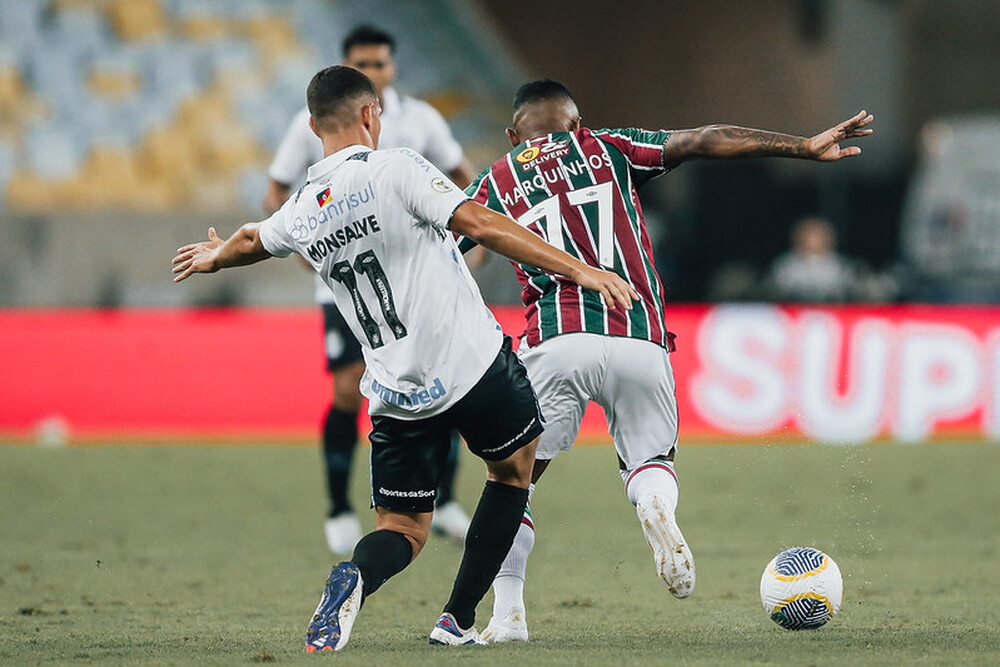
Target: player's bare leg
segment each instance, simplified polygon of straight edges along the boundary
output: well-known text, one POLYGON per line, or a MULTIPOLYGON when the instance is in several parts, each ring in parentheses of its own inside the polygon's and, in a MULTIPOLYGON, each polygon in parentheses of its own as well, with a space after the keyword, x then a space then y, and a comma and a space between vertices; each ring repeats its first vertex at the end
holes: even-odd
POLYGON ((474 628, 475 608, 489 588, 517 533, 526 503, 538 438, 501 461, 487 461, 487 482, 471 522, 466 542, 465 553, 454 584, 451 596, 444 608, 444 612, 430 635, 430 643, 452 645, 485 643, 474 628))
POLYGON ((695 586, 695 567, 691 551, 676 522, 675 514, 679 493, 677 480, 673 464, 673 450, 669 454, 652 458, 631 470, 622 469, 621 473, 626 485, 626 494, 635 507, 646 540, 653 553, 657 573, 670 592, 677 598, 685 598, 692 594, 695 586))
POLYGON ((431 512, 395 512, 376 506, 376 521, 375 530, 362 538, 358 543, 350 560, 337 564, 328 577, 320 602, 309 624, 306 642, 307 651, 328 650, 341 650, 347 643, 355 620, 365 599, 379 588, 383 583, 406 567, 419 553, 426 542, 430 528, 431 512))
POLYGON ((514 541, 493 582, 494 601, 492 617, 482 635, 483 639, 490 643, 498 643, 514 641, 527 641, 529 637, 526 620, 526 607, 524 601, 524 589, 527 561, 534 545, 535 535, 533 520, 530 511, 530 502, 535 485, 550 463, 552 459, 536 459, 533 465, 531 485, 529 487, 529 497, 514 541))

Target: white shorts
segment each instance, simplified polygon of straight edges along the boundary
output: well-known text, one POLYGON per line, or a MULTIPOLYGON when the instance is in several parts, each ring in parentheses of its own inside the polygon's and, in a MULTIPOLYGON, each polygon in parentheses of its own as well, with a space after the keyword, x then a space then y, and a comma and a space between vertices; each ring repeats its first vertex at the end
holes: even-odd
POLYGON ((629 470, 651 458, 669 454, 677 445, 678 423, 674 379, 668 353, 663 347, 644 340, 584 333, 568 333, 547 340, 530 349, 523 342, 519 354, 537 394, 546 428, 541 436, 536 455, 538 459, 553 459, 560 451, 570 449, 575 441, 585 409, 591 399, 604 409, 617 454, 629 470))

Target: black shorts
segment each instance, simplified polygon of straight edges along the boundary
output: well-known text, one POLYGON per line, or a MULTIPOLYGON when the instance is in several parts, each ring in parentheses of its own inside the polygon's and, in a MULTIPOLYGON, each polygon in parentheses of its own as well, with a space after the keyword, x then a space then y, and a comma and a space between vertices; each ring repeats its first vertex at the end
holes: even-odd
POLYGON ((347 323, 335 305, 324 303, 322 307, 324 326, 324 342, 327 359, 327 370, 333 372, 343 367, 359 361, 363 361, 362 347, 350 329, 347 323))
POLYGON ((371 448, 372 504, 392 511, 429 512, 433 510, 439 475, 448 455, 451 430, 458 430, 474 454, 486 460, 503 460, 540 435, 544 428, 537 400, 524 367, 512 349, 510 337, 505 337, 497 357, 475 386, 455 404, 442 413, 421 420, 402 420, 385 416, 372 416, 371 448))

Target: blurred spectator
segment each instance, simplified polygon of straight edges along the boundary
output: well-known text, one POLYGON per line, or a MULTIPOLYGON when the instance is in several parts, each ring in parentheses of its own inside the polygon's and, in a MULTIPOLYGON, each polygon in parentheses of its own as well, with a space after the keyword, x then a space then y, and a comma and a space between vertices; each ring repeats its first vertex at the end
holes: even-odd
POLYGON ((769 277, 770 295, 774 300, 788 302, 823 302, 830 303, 843 302, 857 298, 859 273, 857 265, 836 252, 836 234, 829 222, 821 217, 809 216, 799 220, 792 229, 791 250, 777 258, 771 268, 769 277))
POLYGON ((946 118, 930 123, 922 131, 920 165, 913 180, 904 210, 902 233, 902 248, 908 271, 908 299, 937 302, 1000 302, 1000 115, 946 118))

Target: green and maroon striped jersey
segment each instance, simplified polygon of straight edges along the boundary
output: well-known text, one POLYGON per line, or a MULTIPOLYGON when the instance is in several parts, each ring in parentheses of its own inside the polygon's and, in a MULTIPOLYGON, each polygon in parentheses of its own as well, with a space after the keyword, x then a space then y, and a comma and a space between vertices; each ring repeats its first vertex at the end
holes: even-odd
POLYGON ((654 267, 652 249, 636 188, 669 170, 663 164, 663 146, 670 132, 633 129, 582 130, 554 133, 524 142, 484 171, 465 192, 491 209, 508 215, 531 231, 589 265, 615 271, 634 287, 642 299, 629 311, 619 308, 609 310, 598 292, 582 288, 569 279, 515 263, 517 277, 523 287, 522 300, 526 308, 526 338, 530 346, 562 333, 583 332, 643 339, 672 349, 672 337, 664 325, 664 298, 662 285, 654 267))

